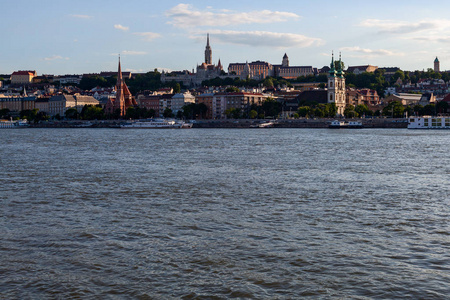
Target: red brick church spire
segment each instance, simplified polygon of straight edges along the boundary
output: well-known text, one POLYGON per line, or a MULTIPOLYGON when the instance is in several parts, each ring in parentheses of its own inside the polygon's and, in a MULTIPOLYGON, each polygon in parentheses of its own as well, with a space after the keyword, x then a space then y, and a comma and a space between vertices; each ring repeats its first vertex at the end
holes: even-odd
POLYGON ((115 99, 109 99, 106 105, 105 109, 107 113, 112 115, 118 113, 119 117, 125 116, 126 112, 128 108, 133 106, 137 106, 136 99, 132 96, 130 91, 127 86, 123 77, 121 69, 120 56, 119 57, 118 71, 117 78, 117 82, 115 87, 116 91, 116 95, 115 99))
POLYGON ((120 57, 119 55, 118 74, 116 86, 116 98, 114 102, 114 111, 116 111, 120 108, 120 116, 121 116, 125 115, 126 111, 125 106, 125 101, 123 87, 124 84, 121 69, 120 57))

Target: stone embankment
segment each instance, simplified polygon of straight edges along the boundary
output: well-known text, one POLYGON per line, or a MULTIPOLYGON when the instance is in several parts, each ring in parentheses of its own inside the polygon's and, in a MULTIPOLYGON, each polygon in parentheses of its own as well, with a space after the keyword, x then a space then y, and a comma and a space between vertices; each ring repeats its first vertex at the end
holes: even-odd
MULTIPOLYGON (((256 128, 261 124, 271 122, 274 128, 328 128, 329 124, 335 119, 299 119, 277 120, 261 120, 239 119, 237 120, 202 120, 194 121, 194 125, 193 128, 256 128)), ((112 120, 105 120, 101 121, 64 121, 46 122, 35 124, 30 124, 30 127, 39 128, 117 128, 122 121, 112 120)), ((356 119, 362 122, 364 128, 407 128, 407 123, 406 119, 378 118, 371 119, 356 119)))
MULTIPOLYGON (((254 120, 241 119, 237 120, 205 120, 194 122, 194 128, 251 128, 256 127, 260 124, 269 122, 273 122, 273 128, 328 128, 330 123, 336 119, 294 119, 270 121, 270 120, 263 121, 259 120, 254 120)), ((407 119, 378 118, 374 118, 372 119, 355 119, 355 121, 361 121, 364 128, 407 128, 407 119)))

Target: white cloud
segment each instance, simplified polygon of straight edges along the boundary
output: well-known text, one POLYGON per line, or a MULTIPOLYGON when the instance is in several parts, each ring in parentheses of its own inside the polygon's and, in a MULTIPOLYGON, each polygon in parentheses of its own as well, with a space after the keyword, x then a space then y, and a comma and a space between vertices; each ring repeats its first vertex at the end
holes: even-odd
POLYGON ((359 57, 370 58, 382 56, 402 56, 405 54, 400 52, 395 52, 383 49, 378 49, 374 50, 365 48, 362 48, 357 46, 355 47, 344 47, 340 49, 341 51, 357 53, 356 55, 352 55, 352 54, 345 56, 359 57))
POLYGON ((289 19, 298 19, 300 16, 294 13, 273 11, 268 10, 245 12, 234 12, 226 10, 223 10, 216 12, 210 7, 203 11, 196 9, 191 5, 187 4, 178 4, 178 5, 166 11, 166 16, 172 20, 168 23, 175 26, 180 27, 212 26, 217 27, 222 26, 243 24, 262 23, 270 23, 287 21, 289 19))
POLYGON ((411 22, 392 20, 368 19, 360 23, 360 26, 371 28, 375 28, 379 30, 379 34, 380 33, 403 34, 414 33, 425 31, 436 30, 442 30, 447 29, 450 25, 450 20, 423 20, 416 22, 411 22))
POLYGON ((126 55, 145 55, 148 53, 144 51, 135 51, 129 50, 125 50, 121 52, 121 54, 126 55))
POLYGON ((59 55, 52 55, 54 56, 44 58, 43 60, 46 61, 61 60, 69 60, 69 58, 67 57, 63 57, 59 55))
POLYGON ((124 31, 128 31, 129 29, 129 27, 122 26, 121 24, 117 24, 113 26, 115 27, 114 28, 124 31))
POLYGON ((88 15, 73 14, 69 16, 72 16, 70 17, 84 19, 89 19, 93 18, 92 16, 88 15))
POLYGON ((215 41, 226 43, 259 47, 261 46, 278 48, 289 47, 306 47, 323 45, 324 43, 323 39, 309 37, 298 34, 269 32, 265 31, 235 31, 215 30, 210 32, 215 41))
POLYGON ((159 38, 161 35, 157 33, 149 32, 137 32, 132 34, 135 35, 143 37, 143 40, 147 41, 151 41, 156 38, 159 38))

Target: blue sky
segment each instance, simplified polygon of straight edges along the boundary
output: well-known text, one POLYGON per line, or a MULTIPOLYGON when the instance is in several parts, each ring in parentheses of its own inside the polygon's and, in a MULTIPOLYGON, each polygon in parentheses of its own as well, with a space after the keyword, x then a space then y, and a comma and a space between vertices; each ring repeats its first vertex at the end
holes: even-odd
POLYGON ((268 1, 264 0, 254 1, 152 1, 144 0, 114 1, 16 0, 2 2, 0 11, 2 18, 2 45, 0 52, 0 74, 11 73, 16 70, 36 70, 38 74, 78 74, 117 70, 117 54, 121 55, 123 71, 146 72, 156 68, 174 70, 191 70, 203 62, 207 31, 209 31, 214 63, 220 58, 226 70, 229 63, 262 60, 279 65, 285 52, 289 57, 290 65, 321 67, 329 64, 332 50, 336 53, 342 52, 342 58, 347 66, 370 64, 382 67, 396 66, 406 70, 421 70, 433 67, 435 56, 439 58, 442 70, 450 70, 450 1, 340 1, 268 1))

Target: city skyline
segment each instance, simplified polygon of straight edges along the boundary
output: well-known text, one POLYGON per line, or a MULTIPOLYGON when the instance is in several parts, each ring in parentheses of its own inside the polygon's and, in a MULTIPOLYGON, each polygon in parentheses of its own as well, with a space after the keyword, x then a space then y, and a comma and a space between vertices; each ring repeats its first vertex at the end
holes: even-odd
POLYGON ((320 5, 306 1, 293 1, 246 3, 234 1, 205 3, 201 1, 167 1, 163 3, 151 1, 133 1, 126 3, 119 1, 99 2, 82 0, 73 3, 48 1, 43 4, 25 0, 4 3, 2 8, 5 27, 2 33, 4 41, 0 57, 0 74, 7 74, 19 70, 36 70, 38 74, 77 74, 116 70, 117 56, 121 56, 124 71, 147 72, 156 68, 170 70, 191 70, 204 61, 204 48, 206 44, 206 33, 210 34, 213 65, 220 59, 226 71, 230 63, 260 60, 279 65, 285 52, 289 56, 290 65, 312 66, 320 68, 329 64, 332 50, 343 53, 343 60, 347 66, 372 64, 381 67, 397 67, 411 71, 432 68, 435 57, 439 58, 442 70, 450 70, 450 53, 446 46, 450 41, 450 35, 446 33, 450 27, 450 19, 445 16, 450 3, 439 1, 424 4, 420 1, 410 1, 406 4, 379 1, 375 4, 350 1, 340 4, 325 0, 320 5))

